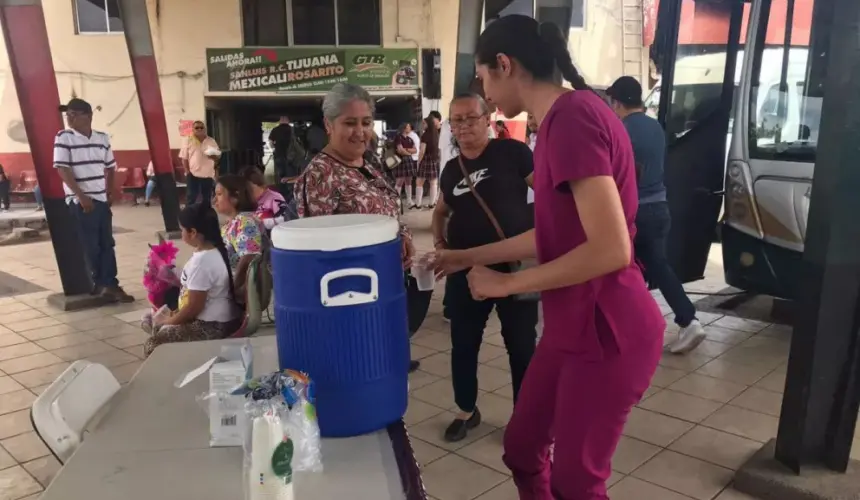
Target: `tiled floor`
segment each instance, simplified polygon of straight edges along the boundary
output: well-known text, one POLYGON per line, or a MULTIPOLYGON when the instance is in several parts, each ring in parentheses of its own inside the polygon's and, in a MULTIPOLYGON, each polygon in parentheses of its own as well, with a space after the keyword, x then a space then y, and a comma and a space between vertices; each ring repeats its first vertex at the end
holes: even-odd
MULTIPOLYGON (((710 314, 701 314, 711 338, 690 356, 664 356, 646 397, 631 414, 615 458, 610 496, 615 500, 741 500, 748 497, 727 489, 734 470, 764 442, 776 434, 791 330, 785 327, 710 314)), ((47 292, 0 299, 0 500, 35 499, 60 467, 32 430, 27 410, 36 396, 75 359, 87 359, 107 365, 122 382, 130 379, 141 364, 144 335, 136 326, 145 302, 66 314, 47 305, 45 295, 61 289, 50 242, 0 248, 0 270, 46 287, 47 292)), ((480 406, 485 422, 460 443, 450 444, 440 438, 454 411, 449 364, 450 342, 437 295, 423 329, 413 338, 413 357, 421 359, 422 369, 410 377, 411 397, 406 419, 429 494, 437 500, 512 500, 518 497, 501 458, 501 438, 512 409, 510 378, 497 318, 488 324, 479 367, 480 406)), ((120 279, 128 291, 144 299, 139 282, 147 246, 162 221, 157 208, 117 208, 114 225, 134 231, 116 235, 120 279)), ((421 249, 430 247, 428 213, 409 215, 421 249)), ((710 280, 692 285, 690 289, 715 291, 722 288, 718 252, 709 269, 710 280)), ((665 313, 670 312, 660 296, 656 297, 665 313)), ((667 339, 676 334, 676 327, 667 328, 667 339)))

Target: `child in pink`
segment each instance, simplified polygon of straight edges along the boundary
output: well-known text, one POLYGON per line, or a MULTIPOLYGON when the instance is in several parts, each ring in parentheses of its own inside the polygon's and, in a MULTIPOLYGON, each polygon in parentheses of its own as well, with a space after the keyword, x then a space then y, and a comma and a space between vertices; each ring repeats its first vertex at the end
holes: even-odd
POLYGON ((241 173, 248 183, 249 192, 256 205, 255 216, 261 221, 267 232, 269 232, 279 223, 291 220, 297 217, 294 207, 287 203, 285 199, 281 194, 267 186, 263 173, 257 167, 251 166, 245 168, 241 173))

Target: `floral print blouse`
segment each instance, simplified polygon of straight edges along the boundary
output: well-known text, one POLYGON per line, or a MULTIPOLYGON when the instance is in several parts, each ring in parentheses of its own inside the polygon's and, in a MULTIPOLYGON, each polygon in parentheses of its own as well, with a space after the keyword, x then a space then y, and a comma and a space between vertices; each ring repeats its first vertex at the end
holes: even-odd
POLYGON ((235 271, 238 264, 241 258, 247 255, 263 254, 265 231, 261 223, 252 213, 239 213, 221 228, 221 233, 225 243, 230 264, 232 270, 235 271))
MULTIPOLYGON (((376 162, 367 162, 361 167, 350 167, 322 151, 313 158, 303 174, 295 184, 294 191, 299 217, 307 217, 337 214, 374 214, 392 217, 400 221, 399 196, 376 162)), ((411 234, 402 222, 400 236, 411 239, 411 234)))

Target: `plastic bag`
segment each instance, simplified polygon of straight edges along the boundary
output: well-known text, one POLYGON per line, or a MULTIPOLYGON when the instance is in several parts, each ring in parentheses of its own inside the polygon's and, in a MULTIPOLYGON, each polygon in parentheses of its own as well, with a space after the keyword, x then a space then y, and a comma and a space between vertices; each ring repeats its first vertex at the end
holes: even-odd
POLYGON ((293 472, 321 472, 322 467, 320 434, 313 402, 313 384, 305 374, 287 370, 256 378, 242 384, 233 391, 233 395, 244 395, 247 399, 245 406, 245 430, 243 467, 246 496, 246 500, 291 500, 293 496, 293 472))
POLYGON ((180 286, 180 281, 175 271, 175 259, 179 250, 171 242, 167 241, 156 245, 150 245, 150 250, 145 263, 142 281, 147 293, 147 298, 156 309, 165 305, 165 296, 169 289, 180 286))

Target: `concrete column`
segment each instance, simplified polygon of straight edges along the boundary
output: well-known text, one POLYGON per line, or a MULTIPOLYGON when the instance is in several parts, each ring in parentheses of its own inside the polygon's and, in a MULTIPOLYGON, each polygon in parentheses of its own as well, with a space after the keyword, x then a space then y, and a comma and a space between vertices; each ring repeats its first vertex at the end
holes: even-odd
POLYGON ((165 114, 161 93, 159 74, 153 47, 148 14, 145 0, 119 0, 118 3, 132 66, 137 92, 151 157, 156 174, 165 228, 166 232, 175 232, 179 230, 178 220, 179 200, 175 181, 165 114))
POLYGON ((483 0, 460 0, 457 43, 457 53, 455 67, 454 95, 469 92, 475 77, 475 51, 478 38, 481 32, 484 2, 483 0))
POLYGON ((30 149, 42 194, 51 237, 65 296, 89 295, 92 290, 92 281, 85 259, 76 223, 67 207, 61 180, 53 167, 53 144, 57 133, 64 128, 63 119, 58 109, 60 104, 57 85, 41 0, 0 0, 0 22, 30 149))
POLYGON ((809 74, 805 87, 810 99, 822 99, 820 129, 803 262, 799 269, 803 276, 803 287, 795 306, 795 320, 777 439, 766 445, 737 472, 734 483, 739 490, 767 500, 860 498, 860 463, 850 458, 860 403, 860 345, 858 341, 858 312, 860 308, 860 228, 857 217, 860 201, 854 189, 860 182, 857 158, 860 153, 860 101, 856 97, 860 77, 860 4, 857 0, 816 1, 814 6, 809 55, 809 74))

